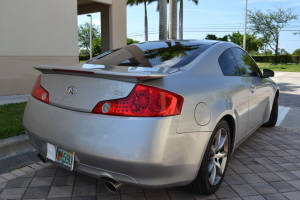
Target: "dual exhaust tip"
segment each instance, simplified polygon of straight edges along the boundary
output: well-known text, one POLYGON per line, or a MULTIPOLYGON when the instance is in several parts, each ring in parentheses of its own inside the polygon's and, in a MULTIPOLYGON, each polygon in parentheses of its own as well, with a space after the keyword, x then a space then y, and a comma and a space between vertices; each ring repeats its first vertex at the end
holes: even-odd
POLYGON ((117 181, 109 179, 110 180, 108 180, 104 183, 107 190, 114 193, 118 191, 123 185, 124 184, 117 181))
MULTIPOLYGON (((116 192, 122 187, 123 183, 116 181, 117 180, 108 179, 104 184, 107 190, 111 192, 115 192, 114 193, 116 192)), ((38 154, 37 157, 44 163, 48 162, 47 161, 41 154, 38 154)))

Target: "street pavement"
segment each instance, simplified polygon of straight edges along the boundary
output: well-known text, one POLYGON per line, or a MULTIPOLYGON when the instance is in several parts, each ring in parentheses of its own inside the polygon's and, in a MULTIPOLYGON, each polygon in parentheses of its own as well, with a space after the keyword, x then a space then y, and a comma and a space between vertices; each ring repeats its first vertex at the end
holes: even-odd
POLYGON ((275 81, 279 86, 280 90, 280 96, 279 105, 281 105, 287 107, 293 107, 300 108, 300 73, 298 72, 275 72, 275 77, 270 78, 275 81))

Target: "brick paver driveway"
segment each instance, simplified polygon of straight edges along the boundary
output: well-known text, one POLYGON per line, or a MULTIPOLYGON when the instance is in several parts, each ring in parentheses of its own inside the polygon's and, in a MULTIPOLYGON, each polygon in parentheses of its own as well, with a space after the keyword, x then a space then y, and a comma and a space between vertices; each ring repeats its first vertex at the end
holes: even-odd
POLYGON ((300 135, 299 131, 287 130, 276 128, 260 128, 239 147, 230 159, 229 165, 225 179, 220 189, 213 195, 207 197, 191 193, 183 187, 171 188, 158 190, 142 188, 126 185, 122 187, 119 193, 113 194, 104 189, 103 180, 99 180, 74 172, 67 171, 52 165, 40 163, 33 164, 11 172, 0 175, 0 199, 92 199, 127 200, 160 199, 164 200, 173 199, 187 200, 192 199, 243 199, 252 200, 268 199, 272 200, 279 199, 291 199, 300 200, 300 135))

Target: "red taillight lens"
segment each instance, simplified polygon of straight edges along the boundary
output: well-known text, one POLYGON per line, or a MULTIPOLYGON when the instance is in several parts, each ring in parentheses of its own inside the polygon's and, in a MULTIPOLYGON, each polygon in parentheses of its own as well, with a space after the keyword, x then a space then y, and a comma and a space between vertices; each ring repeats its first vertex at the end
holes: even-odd
POLYGON ((41 101, 49 104, 49 94, 41 85, 41 75, 39 75, 31 92, 31 95, 35 98, 41 101))
POLYGON ((183 97, 179 95, 172 92, 157 88, 149 86, 137 84, 130 94, 126 98, 114 100, 99 102, 95 107, 92 112, 93 113, 109 115, 125 116, 148 117, 153 117, 168 116, 177 115, 181 113, 182 106, 184 99, 183 97))

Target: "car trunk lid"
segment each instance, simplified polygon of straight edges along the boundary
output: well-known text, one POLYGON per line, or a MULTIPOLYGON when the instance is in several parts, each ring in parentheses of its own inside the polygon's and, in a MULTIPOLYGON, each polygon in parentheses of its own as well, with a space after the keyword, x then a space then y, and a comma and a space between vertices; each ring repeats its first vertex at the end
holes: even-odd
POLYGON ((129 67, 119 66, 109 66, 85 64, 81 64, 70 67, 65 67, 50 65, 46 65, 34 66, 34 68, 42 72, 41 86, 49 92, 50 99, 49 100, 51 105, 77 111, 87 112, 91 112, 98 102, 107 100, 118 99, 128 96, 136 84, 136 83, 151 79, 167 77, 170 72, 175 72, 176 70, 162 68, 129 67))

